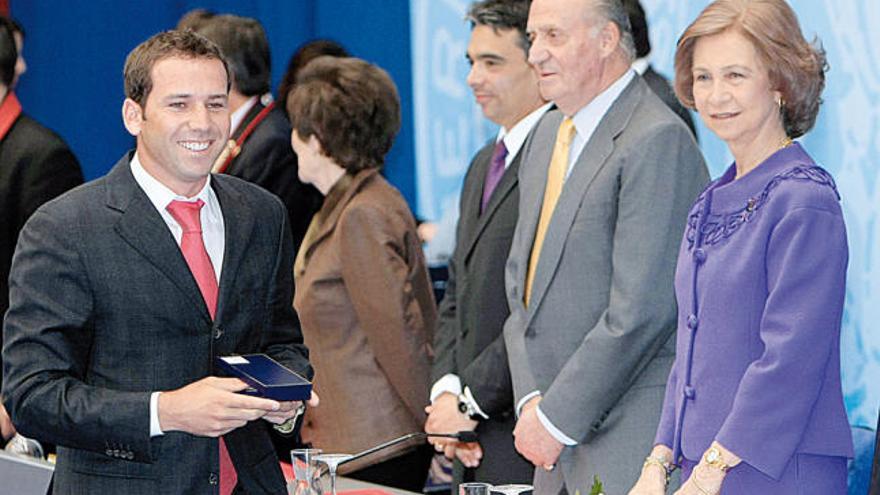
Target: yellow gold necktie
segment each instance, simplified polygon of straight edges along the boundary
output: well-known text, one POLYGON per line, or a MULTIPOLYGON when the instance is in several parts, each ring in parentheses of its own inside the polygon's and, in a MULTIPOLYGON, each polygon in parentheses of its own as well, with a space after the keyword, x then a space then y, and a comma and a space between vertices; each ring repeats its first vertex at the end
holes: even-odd
POLYGON ((554 210, 562 190, 565 176, 568 166, 570 146, 575 134, 574 122, 567 117, 560 123, 553 152, 547 174, 547 179, 540 216, 528 265, 524 295, 524 302, 528 307, 537 264, 539 259, 546 233, 554 210))

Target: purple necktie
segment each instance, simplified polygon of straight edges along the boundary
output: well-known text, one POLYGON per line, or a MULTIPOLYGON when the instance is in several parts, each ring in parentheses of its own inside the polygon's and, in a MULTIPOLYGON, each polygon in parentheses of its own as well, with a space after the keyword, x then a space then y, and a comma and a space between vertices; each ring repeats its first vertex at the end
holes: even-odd
POLYGON ((493 152, 489 168, 487 172, 484 185, 480 212, 482 213, 486 208, 493 192, 497 186, 501 179, 505 170, 505 162, 508 152, 503 140, 499 140, 496 145, 493 152))

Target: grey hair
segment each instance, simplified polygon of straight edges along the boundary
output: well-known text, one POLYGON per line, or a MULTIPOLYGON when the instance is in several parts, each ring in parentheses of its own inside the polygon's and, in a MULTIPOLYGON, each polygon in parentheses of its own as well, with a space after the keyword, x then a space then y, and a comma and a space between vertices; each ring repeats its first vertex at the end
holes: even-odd
POLYGON ((618 0, 593 0, 592 13, 598 16, 605 21, 613 23, 617 26, 620 32, 620 38, 619 45, 622 49, 630 62, 636 58, 636 49, 629 17, 622 1, 618 0))
POLYGON ((472 29, 477 26, 489 26, 497 33, 502 30, 516 30, 519 35, 519 44, 527 56, 531 45, 526 30, 529 11, 531 0, 482 0, 471 4, 465 19, 470 22, 472 29))

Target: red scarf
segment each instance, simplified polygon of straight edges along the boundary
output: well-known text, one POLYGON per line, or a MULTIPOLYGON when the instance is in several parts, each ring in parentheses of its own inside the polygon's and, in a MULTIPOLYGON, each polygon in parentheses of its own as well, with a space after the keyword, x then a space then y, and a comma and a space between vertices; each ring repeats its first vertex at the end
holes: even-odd
POLYGON ((9 92, 6 97, 0 105, 0 140, 4 139, 9 130, 21 114, 22 112, 22 108, 19 101, 13 92, 9 92))

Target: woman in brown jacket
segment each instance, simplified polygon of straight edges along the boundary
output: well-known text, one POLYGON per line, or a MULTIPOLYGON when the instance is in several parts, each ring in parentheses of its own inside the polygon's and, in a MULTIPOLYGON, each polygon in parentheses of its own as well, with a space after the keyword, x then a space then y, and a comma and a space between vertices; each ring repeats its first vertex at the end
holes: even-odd
MULTIPOLYGON (((316 374, 314 384, 322 405, 307 412, 302 439, 329 453, 354 453, 396 437, 423 429, 428 394, 432 335, 436 311, 424 258, 412 215, 401 194, 378 173, 400 125, 400 107, 396 87, 384 70, 356 58, 319 57, 303 69, 289 95, 287 109, 292 125, 292 145, 299 158, 299 179, 315 186, 325 197, 322 209, 314 216, 295 263, 296 294, 294 302, 316 374)), ((421 441, 371 456, 342 470, 347 476, 421 492, 432 452, 421 441)))

